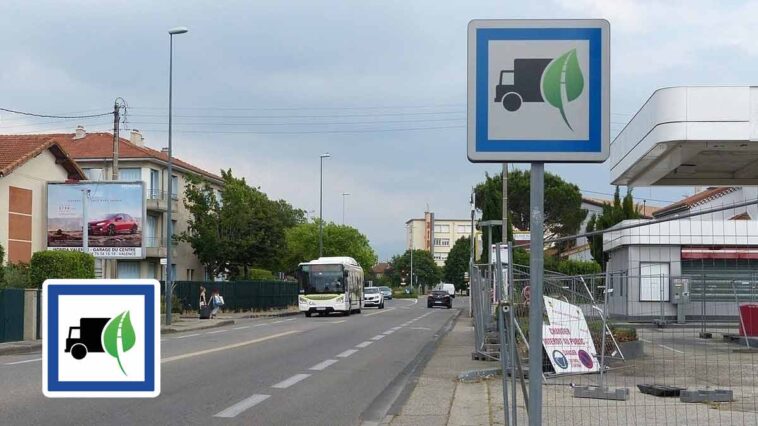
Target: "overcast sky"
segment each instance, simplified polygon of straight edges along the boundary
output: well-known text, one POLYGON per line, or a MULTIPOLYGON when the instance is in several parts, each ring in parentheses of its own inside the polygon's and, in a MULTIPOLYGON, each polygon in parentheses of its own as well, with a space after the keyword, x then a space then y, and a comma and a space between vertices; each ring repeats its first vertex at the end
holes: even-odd
MULTIPOLYGON (((466 26, 472 18, 605 18, 611 22, 612 136, 627 122, 656 88, 675 85, 755 85, 758 53, 755 36, 758 2, 565 0, 520 2, 492 1, 343 0, 271 1, 5 1, 2 7, 2 65, 0 69, 0 107, 50 114, 109 111, 119 95, 129 103, 127 127, 143 130, 148 145, 157 149, 166 146, 169 28, 183 24, 191 31, 174 39, 174 155, 213 172, 229 168, 275 198, 283 198, 302 209, 318 211, 319 154, 328 151, 333 156, 324 163, 324 218, 342 222, 342 192, 348 192, 346 222, 366 233, 382 260, 404 250, 405 220, 422 215, 427 206, 440 218, 468 216, 469 189, 488 172, 497 172, 498 167, 468 163, 465 152, 466 64, 466 26)), ((0 115, 0 133, 52 131, 70 132, 81 123, 90 131, 109 131, 109 118, 69 120, 25 119, 4 113, 0 115)), ((607 165, 555 165, 546 167, 596 198, 612 192, 607 165)), ((637 188, 634 195, 662 205, 692 193, 692 188, 637 188)))

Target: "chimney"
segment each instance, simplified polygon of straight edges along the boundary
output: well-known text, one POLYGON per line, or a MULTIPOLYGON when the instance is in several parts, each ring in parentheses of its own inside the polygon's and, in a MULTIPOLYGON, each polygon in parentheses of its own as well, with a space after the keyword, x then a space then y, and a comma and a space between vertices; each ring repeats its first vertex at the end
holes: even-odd
POLYGON ((82 125, 78 125, 76 128, 75 133, 74 140, 78 139, 82 139, 86 137, 86 132, 83 126, 82 125))
POLYGON ((163 147, 161 150, 161 152, 168 155, 168 147, 163 147))
POLYGON ((140 147, 144 147, 144 139, 140 131, 136 129, 135 129, 131 131, 130 137, 130 141, 134 144, 140 147))

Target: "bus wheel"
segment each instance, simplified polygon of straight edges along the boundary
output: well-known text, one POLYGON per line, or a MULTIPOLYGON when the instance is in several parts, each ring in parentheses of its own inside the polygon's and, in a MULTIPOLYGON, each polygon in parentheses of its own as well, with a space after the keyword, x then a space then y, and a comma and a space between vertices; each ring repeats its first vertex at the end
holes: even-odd
POLYGON ((305 311, 305 316, 309 318, 312 316, 312 313, 307 311, 306 313, 305 311))
POLYGON ((351 314, 351 309, 346 310, 343 314, 343 316, 350 316, 351 314))

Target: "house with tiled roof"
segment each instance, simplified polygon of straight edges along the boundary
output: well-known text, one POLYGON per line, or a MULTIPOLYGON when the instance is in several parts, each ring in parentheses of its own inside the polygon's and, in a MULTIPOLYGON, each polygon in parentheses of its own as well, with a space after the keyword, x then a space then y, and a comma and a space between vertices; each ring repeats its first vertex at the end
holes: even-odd
POLYGON ((48 181, 86 180, 84 172, 60 144, 50 138, 31 136, 0 136, 0 243, 5 249, 5 257, 0 262, 28 263, 33 253, 46 249, 46 185, 48 181))
MULTIPOLYGON (((165 266, 160 265, 160 260, 166 257, 169 245, 166 240, 167 222, 167 210, 171 207, 174 235, 188 230, 189 213, 183 203, 185 186, 190 175, 202 177, 220 192, 223 182, 220 176, 177 158, 172 158, 172 176, 168 177, 167 166, 168 155, 166 151, 149 147, 138 130, 132 130, 128 138, 119 138, 117 146, 118 170, 118 181, 144 181, 146 190, 145 208, 146 212, 143 226, 145 246, 145 258, 141 260, 119 260, 112 262, 97 261, 96 267, 99 275, 109 278, 149 278, 164 279, 166 275, 165 266), (172 199, 168 200, 168 184, 172 187, 172 199)), ((66 151, 75 162, 80 171, 91 181, 112 180, 114 165, 114 138, 112 133, 103 132, 89 133, 80 125, 74 133, 65 133, 30 135, 25 137, 32 140, 50 140, 66 151)), ((181 242, 171 245, 174 280, 198 280, 206 278, 204 268, 194 254, 192 247, 186 243, 181 242)))

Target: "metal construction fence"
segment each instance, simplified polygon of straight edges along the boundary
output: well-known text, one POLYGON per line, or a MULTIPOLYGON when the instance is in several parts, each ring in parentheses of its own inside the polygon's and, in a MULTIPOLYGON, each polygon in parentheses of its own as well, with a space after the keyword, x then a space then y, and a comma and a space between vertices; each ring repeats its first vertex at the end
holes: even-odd
POLYGON ((502 380, 506 424, 528 423, 526 383, 531 377, 542 381, 542 424, 569 425, 758 425, 758 251, 758 235, 750 225, 729 219, 739 214, 725 208, 722 215, 715 217, 713 212, 703 222, 723 221, 717 225, 696 223, 696 218, 675 221, 662 230, 641 223, 626 234, 612 228, 601 235, 608 258, 604 273, 572 276, 546 271, 542 282, 544 291, 542 371, 527 371, 529 351, 529 318, 532 282, 529 267, 516 265, 472 265, 470 274, 472 315, 476 338, 473 354, 476 359, 499 361, 506 372, 502 380))
MULTIPOLYGON (((206 287, 206 299, 210 300, 212 291, 217 289, 224 298, 226 310, 263 310, 283 308, 297 304, 298 286, 296 282, 284 281, 176 281, 173 293, 185 309, 195 310, 199 308, 200 287, 206 287)), ((163 292, 165 287, 161 286, 163 292)))

